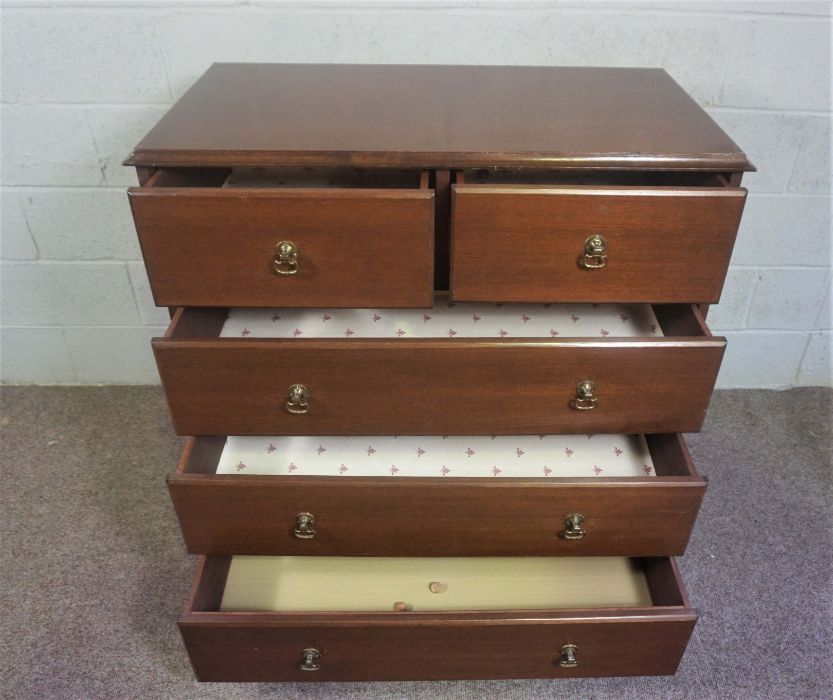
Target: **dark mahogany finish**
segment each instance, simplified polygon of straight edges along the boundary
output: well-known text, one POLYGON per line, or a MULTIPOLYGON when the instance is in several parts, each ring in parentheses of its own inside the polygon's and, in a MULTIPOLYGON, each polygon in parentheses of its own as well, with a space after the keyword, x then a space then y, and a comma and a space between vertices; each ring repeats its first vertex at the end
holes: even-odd
POLYGON ((229 564, 229 557, 201 557, 192 593, 179 625, 196 674, 201 681, 329 681, 524 678, 560 678, 673 674, 676 670, 698 616, 689 604, 673 559, 646 559, 642 561, 654 606, 642 608, 573 609, 522 611, 417 613, 333 613, 218 612, 229 564), (302 649, 310 647, 321 651, 320 670, 312 672, 299 670, 302 649), (558 663, 561 648, 566 642, 578 646, 579 666, 561 669, 558 663))
POLYGON ((160 171, 142 187, 130 189, 129 197, 152 291, 158 306, 240 306, 423 307, 431 304, 433 294, 434 232, 433 190, 419 187, 420 173, 413 173, 413 188, 221 188, 225 173, 219 172, 214 179, 198 175, 160 171), (284 240, 293 242, 300 251, 298 272, 293 275, 277 275, 271 265, 277 244, 284 240))
POLYGON ((680 169, 739 171, 752 169, 744 153, 662 69, 445 66, 214 64, 135 148, 125 164, 140 166, 320 165, 407 166, 441 169, 497 165, 585 168, 680 169))
POLYGON ((647 436, 657 476, 640 478, 408 478, 259 476, 215 474, 225 438, 190 438, 176 472, 167 481, 188 550, 196 554, 231 554, 361 556, 644 556, 683 554, 706 487, 706 480, 696 472, 681 435, 647 436), (298 512, 315 513, 317 533, 313 539, 298 539, 291 534, 298 512), (584 516, 587 535, 579 541, 560 538, 566 516, 577 512, 584 516))
POLYGON ((215 338, 225 316, 224 310, 184 309, 175 315, 166 337, 154 339, 153 346, 176 432, 185 435, 223 435, 456 434, 637 433, 687 432, 700 430, 723 354, 725 339, 711 337, 695 306, 654 307, 667 337, 600 339, 591 338, 501 339, 281 339, 215 338), (599 404, 594 410, 578 411, 571 407, 577 384, 586 378, 596 382, 599 404), (284 408, 289 386, 300 382, 312 393, 308 414, 293 415, 284 408))
POLYGON ((720 185, 715 177, 714 186, 706 187, 568 185, 458 184, 453 188, 451 296, 456 300, 500 301, 623 302, 676 303, 683 302, 718 302, 746 197, 746 190, 720 185), (603 269, 584 269, 579 262, 587 239, 594 234, 604 235, 608 259, 603 269))
POLYGON ((220 613, 231 554, 656 556, 683 552, 705 488, 677 432, 700 430, 724 351, 725 339, 712 337, 704 321, 708 306, 719 298, 745 197, 741 175, 755 167, 716 123, 663 70, 603 68, 214 64, 138 144, 125 163, 136 167, 140 185, 129 196, 156 303, 177 308, 167 335, 152 342, 176 430, 192 437, 169 486, 189 551, 204 553, 180 628, 198 679, 209 681, 330 681, 578 677, 674 673, 696 621, 672 559, 641 559, 654 605, 645 608, 431 613, 220 613), (629 479, 398 479, 216 475, 225 435, 316 434, 532 434, 642 431, 647 436, 658 477, 629 479), (664 337, 612 339, 283 340, 218 337, 230 306, 429 307, 434 290, 449 290, 452 298, 475 301, 654 302, 664 337), (298 276, 280 278, 269 268, 276 244, 295 242, 301 257, 298 276), (586 239, 595 233, 608 240, 608 266, 590 272, 577 265, 586 239), (298 382, 312 390, 308 415, 290 415, 284 408, 289 386, 298 382), (584 413, 570 407, 578 381, 595 381, 599 405, 584 413), (303 541, 290 535, 296 515, 305 510, 316 514, 316 537, 303 541), (586 538, 570 542, 558 538, 566 514, 583 513, 586 538), (257 168, 291 171, 287 183, 264 185, 238 176, 257 168), (558 667, 559 650, 568 642, 579 646, 577 668, 558 667), (319 671, 298 669, 306 646, 323 652, 319 671))

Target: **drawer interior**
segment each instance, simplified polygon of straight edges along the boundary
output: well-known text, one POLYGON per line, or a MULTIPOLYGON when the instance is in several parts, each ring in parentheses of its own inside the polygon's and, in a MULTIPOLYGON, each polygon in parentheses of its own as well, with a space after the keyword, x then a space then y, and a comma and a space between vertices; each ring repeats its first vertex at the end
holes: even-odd
POLYGON ((182 308, 177 311, 166 334, 166 338, 200 338, 211 337, 255 339, 260 338, 303 339, 318 338, 384 338, 388 339, 445 338, 452 340, 470 338, 494 338, 510 340, 514 338, 585 338, 598 339, 668 337, 710 338, 711 334, 699 309, 694 305, 602 304, 452 304, 439 295, 431 309, 266 309, 182 308))
POLYGON ((387 557, 312 557, 220 556, 207 558, 197 581, 192 603, 192 612, 368 612, 405 614, 409 612, 546 610, 688 606, 673 563, 668 558, 580 557, 501 557, 427 558, 387 557))
POLYGON ((653 434, 649 435, 592 435, 492 436, 399 436, 351 436, 191 437, 178 467, 178 475, 208 475, 326 477, 349 479, 353 477, 377 477, 381 478, 420 477, 453 479, 543 479, 548 481, 585 479, 596 482, 612 479, 651 480, 655 478, 699 478, 682 437, 676 434, 653 434))
POLYGON ((216 474, 233 474, 390 477, 532 478, 537 477, 652 477, 656 472, 645 435, 598 434, 592 435, 427 436, 232 436, 227 439, 216 469, 216 474))
POLYGON ((722 174, 690 171, 636 171, 594 170, 561 170, 510 168, 478 168, 459 171, 456 177, 457 184, 474 185, 556 185, 630 187, 683 187, 728 188, 731 184, 722 174))
POLYGON ((165 187, 180 188, 190 187, 207 188, 303 189, 307 188, 338 189, 428 189, 428 171, 413 169, 375 169, 344 167, 294 167, 206 168, 164 168, 156 170, 144 185, 143 189, 161 188, 165 187))

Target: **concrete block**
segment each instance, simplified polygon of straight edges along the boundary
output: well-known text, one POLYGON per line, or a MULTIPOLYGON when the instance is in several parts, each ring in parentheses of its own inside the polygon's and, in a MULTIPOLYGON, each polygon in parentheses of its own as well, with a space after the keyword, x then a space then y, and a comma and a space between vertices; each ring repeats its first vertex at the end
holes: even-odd
POLYGON ((796 21, 789 19, 760 18, 737 21, 733 32, 728 64, 720 100, 722 104, 738 107, 750 107, 793 110, 829 110, 831 97, 830 66, 830 23, 823 18, 813 21, 796 21))
POLYGON ((75 381, 75 370, 65 341, 63 328, 2 328, 0 332, 0 380, 4 383, 32 383, 55 384, 66 383, 75 381))
POLYGON ((159 379, 150 343, 150 338, 164 334, 164 327, 132 327, 110 328, 103 327, 85 328, 70 327, 66 329, 66 338, 69 351, 75 365, 78 381, 82 383, 147 384, 159 384, 159 379))
POLYGON ((124 263, 82 263, 37 261, 33 262, 5 262, 0 269, 0 283, 2 290, 0 310, 4 324, 10 326, 139 325, 139 317, 124 263))
POLYGON ((792 192, 812 193, 829 195, 833 191, 831 171, 831 152, 833 148, 833 140, 831 132, 833 127, 833 117, 829 116, 823 117, 806 117, 806 125, 803 130, 793 171, 790 178, 788 190, 792 192))
POLYGON ((0 114, 2 121, 3 151, 2 176, 4 185, 62 185, 95 186, 102 184, 102 174, 97 153, 91 132, 81 108, 50 105, 3 105, 0 114))
POLYGON ((749 194, 732 258, 733 264, 746 265, 786 266, 790 265, 813 266, 829 266, 833 257, 831 250, 831 208, 833 201, 830 197, 797 195, 775 196, 764 194, 749 194))
POLYGON ((728 344, 717 382, 717 388, 783 388, 794 385, 807 341, 807 334, 798 332, 750 331, 726 332, 728 344))
POLYGON ((140 314, 143 323, 149 325, 165 326, 169 323, 170 319, 167 307, 159 307, 155 306, 145 268, 143 262, 127 262, 129 275, 140 314))
POLYGON ((130 102, 168 101, 170 97, 162 54, 154 29, 154 17, 150 14, 117 10, 73 8, 45 11, 34 9, 6 9, 3 13, 2 59, 4 76, 3 99, 7 102, 130 102))
POLYGON ((745 327, 746 315, 757 279, 756 270, 729 268, 719 304, 710 307, 708 315, 708 326, 715 331, 726 329, 741 329, 745 327))
POLYGON ((22 200, 25 214, 42 259, 85 260, 109 260, 140 259, 140 252, 125 192, 120 190, 91 188, 87 189, 37 189, 23 193, 22 200))
POLYGON ((749 311, 747 322, 748 328, 788 329, 807 330, 813 329, 817 315, 827 289, 829 273, 826 269, 765 269, 759 271, 759 278, 749 311))
POLYGON ((0 195, 0 259, 7 260, 35 260, 38 256, 38 252, 26 221, 20 201, 20 191, 5 188, 0 195))
POLYGON ((134 186, 138 184, 134 168, 122 166, 122 162, 130 153, 133 148, 165 113, 169 106, 153 106, 97 107, 87 109, 86 115, 98 149, 104 181, 106 185, 125 187, 134 186))
POLYGON ((807 347, 798 373, 797 384, 807 386, 833 386, 833 354, 831 354, 831 342, 833 338, 833 331, 824 331, 811 333, 807 347))

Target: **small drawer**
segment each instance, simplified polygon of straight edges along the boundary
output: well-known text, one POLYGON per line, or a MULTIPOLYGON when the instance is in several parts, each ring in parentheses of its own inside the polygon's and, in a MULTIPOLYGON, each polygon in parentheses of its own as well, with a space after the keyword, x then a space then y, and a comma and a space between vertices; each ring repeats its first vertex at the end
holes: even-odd
POLYGON ((719 299, 746 197, 746 189, 730 186, 724 176, 694 173, 600 173, 585 175, 562 173, 511 171, 469 171, 459 173, 452 195, 452 250, 451 293, 454 300, 576 302, 716 303, 719 299))
POLYGON ((200 558, 193 591, 178 625, 199 681, 330 681, 555 678, 673 674, 677 669, 696 621, 673 560, 601 558, 408 559, 404 558, 216 557, 200 558))
POLYGON ((429 311, 365 309, 271 310, 179 309, 164 338, 154 338, 153 348, 176 432, 183 435, 454 435, 694 432, 700 430, 724 351, 725 339, 711 336, 698 309, 690 305, 649 306, 459 305, 439 301, 429 311))
POLYGON ((280 438, 190 437, 176 472, 167 481, 188 551, 200 554, 394 556, 642 556, 683 555, 706 487, 706 480, 697 473, 681 435, 611 435, 460 437, 280 438))
POLYGON ((427 171, 364 171, 350 168, 300 169, 287 170, 158 169, 143 186, 129 189, 130 203, 155 302, 161 306, 340 306, 430 307, 433 292, 434 192, 429 188, 427 171))

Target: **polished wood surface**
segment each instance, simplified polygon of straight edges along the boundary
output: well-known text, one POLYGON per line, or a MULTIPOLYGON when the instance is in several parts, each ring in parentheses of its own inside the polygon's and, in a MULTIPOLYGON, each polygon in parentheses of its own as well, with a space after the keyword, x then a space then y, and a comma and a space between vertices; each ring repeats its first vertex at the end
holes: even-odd
POLYGON ((524 165, 579 168, 686 169, 738 171, 752 168, 742 151, 666 72, 659 69, 471 66, 430 66, 214 64, 136 147, 125 163, 133 165, 221 165, 308 164, 403 165, 445 169, 471 166, 524 165))
POLYGON ((279 189, 161 186, 148 185, 128 191, 134 220, 155 302, 164 306, 249 306, 414 307, 430 306, 433 294, 434 234, 433 190, 418 188, 419 179, 415 176, 415 189, 353 189, 299 188, 279 189), (270 267, 279 241, 292 241, 299 249, 298 274, 278 275, 270 267))
POLYGON ((747 192, 736 188, 699 188, 506 185, 501 186, 458 184, 453 188, 451 297, 460 301, 624 302, 678 303, 719 301, 747 192), (580 264, 587 238, 600 233, 606 240, 607 263, 603 269, 584 269, 580 264))
POLYGON ((328 681, 473 679, 502 678, 557 678, 671 674, 676 670, 696 621, 696 614, 688 604, 672 560, 643 560, 644 569, 654 601, 651 607, 606 609, 420 613, 352 613, 342 612, 300 613, 218 613, 229 557, 200 559, 194 590, 179 625, 197 677, 204 681, 328 681), (299 670, 302 649, 311 647, 321 651, 320 670, 310 672, 299 670), (578 646, 579 666, 561 669, 558 664, 561 648, 566 642, 578 646))
POLYGON ((681 555, 685 549, 707 484, 695 470, 681 435, 647 435, 656 476, 640 478, 407 478, 258 476, 215 474, 225 437, 189 438, 176 473, 168 477, 168 485, 188 552, 205 554, 328 555, 359 556, 638 556, 681 555), (304 540, 291 535, 297 514, 310 511, 316 518, 316 537, 304 540), (581 541, 560 538, 567 515, 582 513, 587 534, 581 541))
MULTIPOLYGON (((153 339, 153 348, 176 432, 185 435, 393 435, 687 432, 700 430, 722 358, 726 340, 711 337, 694 306, 655 307, 659 321, 699 329, 698 335, 625 339, 565 338, 529 339, 267 339, 190 337, 181 332, 180 323, 195 333, 190 308, 174 318, 167 337, 153 339), (571 407, 577 384, 587 378, 597 383, 598 407, 582 412, 571 407), (307 414, 293 415, 285 409, 288 388, 298 382, 311 390, 310 408, 307 414)), ((224 312, 198 311, 210 332, 224 312)))

